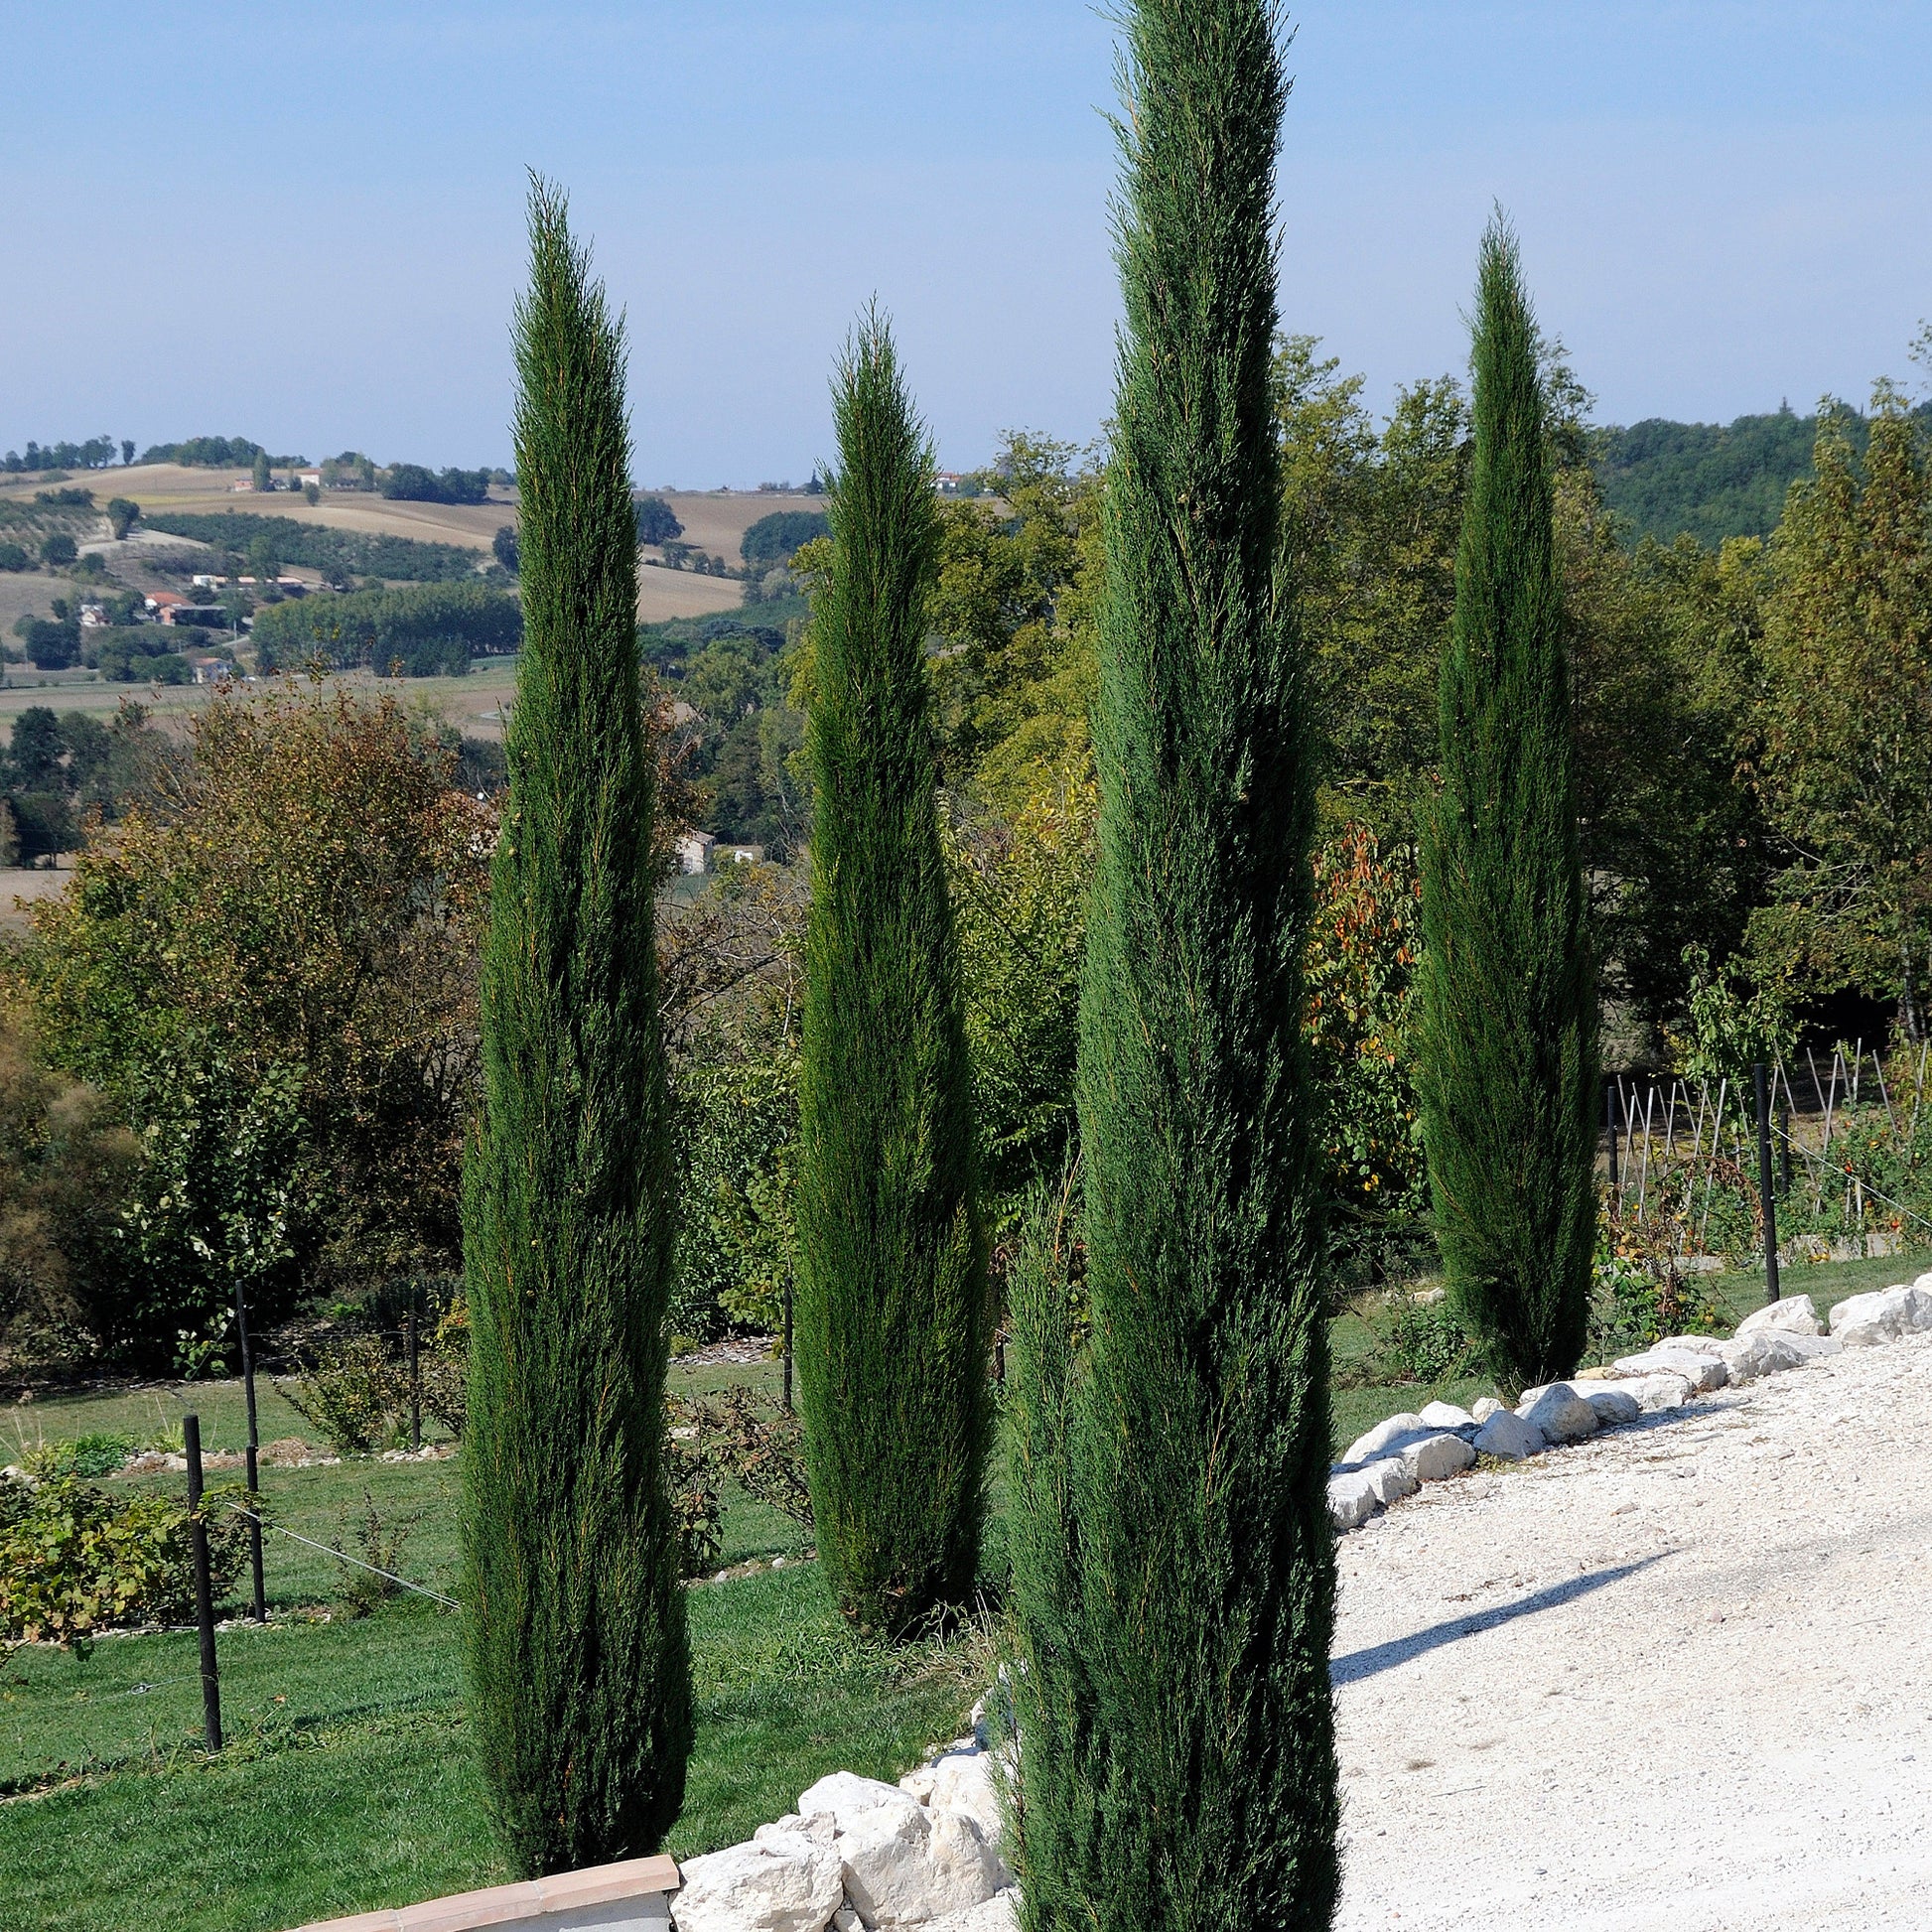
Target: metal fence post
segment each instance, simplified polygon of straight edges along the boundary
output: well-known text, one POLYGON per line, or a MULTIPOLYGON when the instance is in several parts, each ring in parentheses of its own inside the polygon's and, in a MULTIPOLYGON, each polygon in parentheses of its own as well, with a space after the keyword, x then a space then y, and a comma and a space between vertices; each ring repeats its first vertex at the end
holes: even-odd
POLYGON ((212 1604, 209 1557, 207 1529, 202 1513, 203 1485, 202 1447, 198 1415, 191 1413, 183 1418, 184 1444, 188 1472, 191 1544, 195 1582, 207 1746, 211 1754, 222 1750, 222 1733, 212 1604))
POLYGON ((407 1313, 407 1350, 411 1413, 411 1451, 420 1451, 422 1445, 421 1420, 421 1393, 418 1316, 415 1299, 420 1285, 412 1283, 410 1304, 407 1313))
POLYGON ((245 1476, 251 1500, 248 1521, 254 1615, 258 1622, 267 1622, 259 1501, 257 1410, 252 1355, 248 1334, 242 1282, 236 1279, 235 1307, 245 1394, 246 1420, 245 1476))
POLYGON ((1775 1199, 1770 1142, 1765 1063, 1757 1062, 1753 1064, 1759 1185, 1764 1234, 1767 1277, 1767 1303, 1776 1303, 1780 1298, 1775 1199))
POLYGON ((1605 1116, 1608 1133, 1608 1185, 1613 1195, 1618 1185, 1618 1127, 1616 1105, 1616 1084, 1613 1076, 1605 1076, 1605 1116))

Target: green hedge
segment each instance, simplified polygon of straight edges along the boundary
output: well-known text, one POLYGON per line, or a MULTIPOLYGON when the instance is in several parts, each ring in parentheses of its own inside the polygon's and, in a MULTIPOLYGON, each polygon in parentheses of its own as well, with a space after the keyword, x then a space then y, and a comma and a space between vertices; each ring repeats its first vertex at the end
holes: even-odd
POLYGON ((522 642, 522 611, 516 598, 480 584, 412 586, 339 594, 321 594, 267 608, 256 615, 253 636, 261 671, 297 669, 319 658, 334 667, 365 665, 386 673, 396 666, 407 676, 463 675, 473 656, 515 651, 522 642))

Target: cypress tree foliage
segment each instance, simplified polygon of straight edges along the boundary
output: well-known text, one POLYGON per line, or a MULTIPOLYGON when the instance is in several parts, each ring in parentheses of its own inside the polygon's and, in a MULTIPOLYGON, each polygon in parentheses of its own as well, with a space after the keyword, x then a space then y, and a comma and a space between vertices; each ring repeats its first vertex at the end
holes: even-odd
POLYGON ((1031 1932, 1327 1927, 1337 1893, 1336 1783, 1328 1669, 1335 1569, 1325 1502, 1329 1442, 1320 1230, 1302 1022, 1311 786, 1293 597, 1277 573, 1281 462, 1270 419, 1269 369, 1276 325, 1273 179, 1286 82, 1280 15, 1270 0, 1142 0, 1126 9, 1124 187, 1117 217, 1126 314, 1105 510, 1107 558, 1095 743, 1103 799, 1081 1011, 1080 1073, 1089 1341, 1075 1352, 1051 1241, 1030 1243, 1015 1274, 1015 1597, 1024 1669, 1012 1681, 1024 1755, 1010 1800, 1031 1932))
POLYGON ((802 1046, 795 1330, 809 1474, 820 1559, 844 1613, 860 1627, 899 1634, 971 1591, 977 1559, 989 1411, 985 1252, 976 1201, 970 1081, 936 810, 936 765, 925 661, 925 601, 939 546, 930 450, 903 385, 888 327, 875 312, 859 325, 834 383, 840 470, 829 489, 833 568, 813 615, 817 682, 807 732, 816 784, 802 1046))
POLYGON ((464 1234, 473 1331, 465 1509, 471 1706, 496 1814, 517 1867, 528 1875, 653 1852, 681 1806, 692 1725, 686 1627, 664 1455, 662 1411, 671 1236, 666 1085, 656 1003, 650 856, 654 771, 639 705, 622 332, 570 231, 562 193, 537 181, 530 197, 531 280, 514 319, 519 390, 515 421, 525 643, 506 747, 509 799, 494 863, 482 985, 484 1107, 467 1159, 464 1234))
POLYGON ((1585 1343, 1596 1205, 1592 1171, 1599 1072, 1594 981, 1579 853, 1570 684, 1552 520, 1552 482, 1534 318, 1522 288, 1518 242, 1499 216, 1481 242, 1473 356, 1473 451, 1457 561, 1453 622, 1440 683, 1443 789, 1424 841, 1421 1090, 1432 1190, 1449 1285, 1464 1323, 1483 1340, 1491 1373, 1511 1390, 1570 1373, 1585 1343))

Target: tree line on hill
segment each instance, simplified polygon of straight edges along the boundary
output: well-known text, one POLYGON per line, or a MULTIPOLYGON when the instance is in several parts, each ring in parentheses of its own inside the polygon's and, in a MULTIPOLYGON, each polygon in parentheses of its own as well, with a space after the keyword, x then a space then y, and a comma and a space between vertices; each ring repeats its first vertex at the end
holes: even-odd
POLYGON ((473 582, 368 589, 356 592, 322 593, 257 612, 251 637, 260 672, 299 671, 311 665, 371 667, 380 674, 415 677, 466 675, 474 657, 514 652, 522 645, 523 611, 517 598, 483 584, 473 582))

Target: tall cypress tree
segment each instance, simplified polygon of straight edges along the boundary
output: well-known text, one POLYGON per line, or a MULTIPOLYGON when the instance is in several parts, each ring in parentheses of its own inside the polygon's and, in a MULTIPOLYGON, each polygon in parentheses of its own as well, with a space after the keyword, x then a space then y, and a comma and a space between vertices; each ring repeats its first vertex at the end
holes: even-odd
POLYGON ((465 1235, 473 1344, 464 1469, 471 1706, 495 1810, 517 1867, 530 1875, 653 1852, 681 1806, 691 1730, 688 1649, 661 1420, 671 1240, 666 1082, 656 1004, 651 857, 654 769, 639 703, 623 335, 570 230, 562 193, 538 181, 530 199, 530 283, 514 320, 519 391, 515 420, 525 641, 506 747, 509 796, 492 881, 482 984, 483 1111, 467 1160, 465 1235))
POLYGON ((1474 443, 1457 560, 1453 623, 1441 677, 1442 789, 1424 841, 1421 1093, 1432 1190, 1449 1290, 1466 1325, 1483 1340, 1491 1373, 1512 1390, 1571 1372, 1584 1346, 1594 1232, 1595 1098, 1599 1079, 1595 993, 1579 851, 1570 684, 1553 529, 1551 458, 1538 366, 1538 332, 1522 286, 1517 239, 1498 218, 1481 243, 1473 353, 1474 443))
POLYGON ((1280 15, 1270 0, 1140 0, 1126 9, 1124 183, 1117 218, 1126 315, 1104 513, 1107 555, 1095 742, 1103 798, 1081 1012, 1080 1071, 1090 1341, 1072 1351, 1065 1304, 1035 1244, 1018 1269, 1014 1574, 1025 1669, 1012 1680, 1024 1754, 1012 1800, 1027 1925, 1035 1932, 1327 1927, 1337 1892, 1336 1782, 1328 1671, 1335 1569, 1324 1487, 1330 1453, 1318 1200, 1302 1026, 1311 805, 1301 647, 1290 589, 1277 578, 1281 461, 1269 410, 1275 331, 1274 170, 1286 91, 1280 15))
POLYGON ((795 1339, 819 1556, 844 1613, 862 1627, 899 1634, 971 1590, 978 1551, 988 1414, 985 1253, 976 1204, 970 1080, 936 809, 936 765, 925 658, 925 603, 939 548, 930 449, 905 391, 888 328, 875 313, 859 326, 834 384, 840 470, 829 490, 832 572, 813 615, 816 686, 807 735, 816 786, 803 1032, 795 1339))

